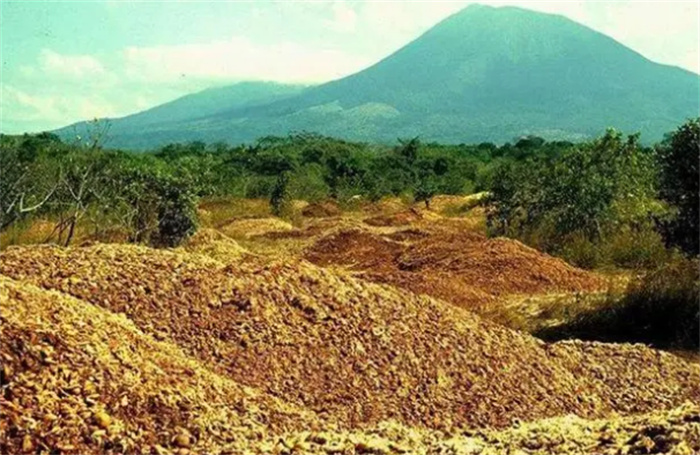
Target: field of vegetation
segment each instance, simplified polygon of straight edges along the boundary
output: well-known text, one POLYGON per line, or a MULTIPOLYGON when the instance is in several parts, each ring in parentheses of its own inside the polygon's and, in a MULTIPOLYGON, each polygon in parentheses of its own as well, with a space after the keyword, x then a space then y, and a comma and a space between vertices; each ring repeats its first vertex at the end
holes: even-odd
POLYGON ((700 452, 700 411, 698 221, 700 120, 690 120, 653 147, 611 129, 586 143, 550 142, 527 136, 511 144, 445 145, 405 139, 393 146, 348 142, 306 133, 265 138, 246 146, 201 143, 173 144, 142 154, 102 148, 106 127, 95 123, 91 136, 67 143, 50 134, 0 137, 0 248, 1 339, 0 453, 331 453, 344 454, 657 453, 690 454, 700 452))

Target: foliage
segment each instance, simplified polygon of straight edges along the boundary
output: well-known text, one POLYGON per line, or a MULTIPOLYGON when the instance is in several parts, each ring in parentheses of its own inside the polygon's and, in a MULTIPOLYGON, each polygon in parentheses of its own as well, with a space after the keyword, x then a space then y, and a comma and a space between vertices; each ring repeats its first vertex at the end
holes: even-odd
POLYGON ((89 224, 94 235, 117 228, 134 241, 163 245, 176 245, 196 229, 196 206, 198 198, 254 198, 270 200, 273 212, 286 217, 294 199, 316 202, 333 198, 342 208, 358 200, 376 201, 389 196, 424 202, 428 208, 434 194, 462 195, 478 191, 489 191, 488 227, 493 234, 512 236, 588 267, 608 263, 629 267, 649 267, 666 254, 656 230, 662 223, 669 243, 687 245, 698 226, 692 224, 696 183, 690 174, 678 178, 679 168, 692 170, 692 145, 697 139, 697 122, 687 124, 656 149, 641 147, 636 136, 624 137, 613 129, 594 141, 580 143, 552 142, 530 135, 499 146, 490 143, 449 145, 422 142, 417 136, 390 146, 351 142, 303 132, 284 137, 268 136, 248 145, 234 146, 196 142, 170 145, 142 154, 102 149, 99 134, 84 143, 67 144, 51 134, 0 137, 0 203, 3 229, 35 219, 50 220, 56 227, 47 240, 69 245, 77 225, 89 224), (674 210, 680 215, 672 222, 674 210))
POLYGON ((653 151, 639 146, 637 134, 625 138, 618 132, 609 129, 604 136, 589 143, 580 144, 559 155, 527 159, 523 161, 504 161, 494 172, 488 216, 489 228, 493 234, 517 237, 550 252, 561 253, 575 244, 580 248, 589 245, 588 258, 578 262, 582 265, 595 265, 600 261, 591 255, 598 246, 609 243, 617 233, 624 231, 633 236, 639 233, 645 235, 654 228, 656 221, 669 218, 670 209, 657 199, 656 176, 653 151))
POLYGON ((55 226, 44 241, 54 241, 68 246, 74 238, 77 226, 82 223, 94 226, 93 235, 114 229, 127 231, 131 240, 159 246, 175 246, 196 230, 196 216, 197 196, 205 189, 197 172, 184 166, 151 156, 139 156, 101 149, 98 142, 66 144, 48 134, 16 138, 4 136, 0 142, 3 173, 3 187, 0 193, 3 209, 3 228, 15 224, 30 216, 53 219, 55 226))
POLYGON ((688 253, 694 255, 699 255, 700 227, 700 216, 699 212, 700 200, 700 174, 699 170, 700 154, 700 117, 689 121, 680 127, 658 147, 661 176, 661 195, 664 200, 678 209, 677 217, 666 225, 665 233, 669 243, 680 247, 688 253))
POLYGON ((288 210, 290 203, 288 187, 289 185, 289 177, 286 171, 279 174, 279 175, 273 188, 270 200, 271 211, 276 216, 283 216, 288 210))
POLYGON ((175 176, 167 172, 167 168, 158 165, 148 166, 141 163, 132 163, 122 171, 117 180, 122 187, 119 196, 124 204, 123 224, 129 228, 132 241, 148 243, 155 246, 168 247, 176 246, 196 231, 197 225, 197 216, 196 212, 198 199, 193 186, 186 180, 175 176))
POLYGON ((56 153, 55 149, 60 148, 61 143, 57 136, 45 133, 35 136, 26 135, 16 138, 4 136, 0 139, 0 227, 4 229, 12 224, 20 221, 33 212, 39 211, 54 194, 57 187, 57 177, 49 156, 56 153))

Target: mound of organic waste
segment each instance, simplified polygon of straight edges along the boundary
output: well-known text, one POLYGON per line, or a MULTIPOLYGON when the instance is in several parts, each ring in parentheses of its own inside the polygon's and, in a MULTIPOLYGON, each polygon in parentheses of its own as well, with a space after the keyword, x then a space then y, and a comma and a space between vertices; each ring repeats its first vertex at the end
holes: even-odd
POLYGON ((379 201, 365 205, 364 209, 367 213, 380 214, 387 214, 396 213, 402 211, 407 210, 410 204, 408 204, 401 199, 397 197, 385 197, 379 201))
POLYGON ((313 203, 308 205, 303 208, 301 212, 303 216, 313 218, 332 217, 341 215, 341 211, 339 207, 333 202, 327 201, 325 202, 317 203, 313 203))
MULTIPOLYGON (((467 431, 456 429, 445 432, 409 427, 397 421, 384 421, 374 426, 339 430, 327 415, 322 422, 314 413, 296 407, 215 373, 182 352, 176 345, 145 334, 126 318, 64 294, 0 277, 0 296, 4 305, 0 320, 2 370, 0 404, 0 452, 5 453, 270 453, 349 453, 418 454, 441 453, 487 454, 517 453, 523 450, 533 454, 564 453, 659 453, 690 454, 700 452, 700 407, 688 404, 675 409, 631 417, 588 420, 573 416, 559 417, 521 424, 502 430, 467 431)), ((673 373, 681 372, 672 355, 653 358, 655 351, 634 346, 610 346, 582 343, 557 343, 552 349, 559 351, 575 350, 585 355, 561 356, 573 364, 604 360, 609 355, 640 360, 630 368, 616 360, 604 366, 630 370, 629 378, 648 369, 647 361, 660 362, 673 373)), ((637 388, 617 382, 609 385, 621 388, 619 394, 637 388)), ((652 389, 669 383, 656 383, 656 378, 647 378, 652 389)), ((596 375, 603 381, 608 375, 596 375)))
POLYGON ((267 218, 247 218, 232 221, 219 228, 221 232, 230 237, 235 238, 248 238, 263 235, 272 232, 281 232, 293 230, 293 226, 289 223, 278 218, 269 217, 267 218))
POLYGON ((386 284, 408 290, 414 293, 427 295, 438 298, 464 308, 475 308, 479 305, 488 305, 494 302, 494 296, 487 291, 474 286, 470 282, 463 279, 457 274, 449 272, 436 272, 428 273, 405 271, 387 268, 381 269, 375 269, 357 274, 360 278, 377 283, 386 284))
MULTIPOLYGON (((12 247, 0 256, 0 272, 21 281, 65 292, 116 313, 123 313, 145 333, 176 345, 213 372, 315 412, 324 421, 354 427, 393 418, 404 424, 446 429, 455 426, 508 426, 514 419, 531 420, 573 413, 582 416, 603 416, 612 411, 634 409, 640 412, 680 405, 684 400, 700 398, 700 368, 667 354, 663 362, 636 362, 644 381, 631 383, 619 364, 602 362, 589 366, 578 365, 598 359, 561 351, 553 355, 545 344, 529 336, 489 323, 457 307, 393 288, 375 285, 341 273, 321 269, 305 262, 254 262, 224 264, 204 256, 128 245, 99 245, 86 248, 12 247), (601 386, 600 374, 606 376, 605 384, 626 384, 625 393, 601 386)), ((632 346, 623 355, 635 360, 643 348, 632 346)))
POLYGON ((171 343, 159 341, 144 333, 125 317, 61 293, 41 289, 0 276, 0 298, 2 302, 0 355, 2 360, 0 407, 0 454, 35 453, 168 453, 172 450, 192 450, 196 453, 207 453, 227 448, 236 453, 259 438, 261 433, 270 430, 283 431, 315 427, 313 415, 208 370, 171 343))
POLYGON ((273 231, 267 232, 263 234, 255 236, 254 238, 258 238, 271 239, 275 240, 282 239, 307 238, 313 236, 313 234, 301 229, 291 229, 293 230, 273 231))
POLYGON ((539 293, 551 291, 579 291, 600 289, 603 283, 597 275, 574 267, 561 260, 538 251, 515 240, 504 238, 489 239, 478 234, 470 233, 448 235, 437 235, 411 245, 397 260, 398 268, 402 270, 419 271, 430 273, 434 271, 455 273, 473 286, 496 295, 519 293, 539 293))
POLYGON ((323 237, 313 244, 312 248, 307 251, 306 258, 316 264, 325 266, 335 264, 339 264, 354 270, 379 270, 393 267, 397 257, 404 248, 401 244, 378 235, 359 229, 349 229, 336 232, 323 237))
POLYGON ((410 242, 418 240, 423 239, 430 236, 430 233, 424 230, 412 228, 408 228, 401 230, 397 231, 384 235, 384 237, 393 240, 401 242, 410 242))
POLYGON ((514 240, 501 238, 489 239, 481 234, 467 231, 455 233, 453 225, 445 224, 429 230, 419 230, 415 236, 408 230, 381 235, 365 231, 347 230, 323 236, 306 250, 305 258, 318 265, 341 265, 356 271, 363 271, 362 277, 375 282, 390 284, 445 300, 466 307, 487 303, 498 296, 531 293, 572 292, 598 290, 605 286, 604 280, 592 273, 573 267, 561 260, 540 252, 514 240))
POLYGON ((690 455, 700 453, 700 407, 696 404, 687 403, 670 411, 662 411, 630 417, 588 420, 573 416, 560 417, 519 424, 504 430, 470 430, 445 433, 419 428, 407 427, 396 422, 388 421, 367 429, 341 432, 301 433, 292 433, 282 436, 276 444, 260 445, 264 453, 284 453, 290 447, 297 447, 302 453, 329 454, 345 453, 400 454, 407 453, 421 455, 438 454, 485 455, 520 454, 544 455, 559 454, 586 454, 609 455, 632 454, 661 454, 690 455))
POLYGON ((548 352, 576 375, 587 378, 587 382, 601 395, 611 397, 620 413, 629 414, 644 412, 650 409, 666 409, 671 402, 676 403, 681 402, 686 397, 684 390, 676 388, 676 384, 689 382, 698 378, 696 368, 688 369, 686 363, 678 361, 678 357, 662 351, 655 350, 641 344, 618 344, 570 340, 547 345, 548 352), (664 379, 660 381, 659 374, 663 375, 664 379), (638 384, 646 384, 642 389, 638 384))
POLYGON ((185 251, 204 254, 218 260, 225 262, 238 259, 250 253, 231 238, 214 229, 206 228, 200 228, 195 235, 188 239, 184 247, 185 251))

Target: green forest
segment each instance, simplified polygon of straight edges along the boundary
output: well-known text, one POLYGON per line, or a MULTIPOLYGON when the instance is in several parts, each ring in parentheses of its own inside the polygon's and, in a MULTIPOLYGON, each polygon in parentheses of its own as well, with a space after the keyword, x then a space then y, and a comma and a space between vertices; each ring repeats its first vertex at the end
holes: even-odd
POLYGON ((698 119, 688 121, 655 146, 642 146, 637 135, 626 136, 612 129, 585 143, 551 142, 532 136, 498 146, 491 143, 450 145, 421 142, 419 138, 400 140, 393 146, 344 141, 309 133, 262 138, 252 144, 235 146, 197 142, 172 144, 144 153, 105 149, 101 145, 108 132, 108 125, 95 123, 89 137, 66 143, 52 133, 0 137, 2 229, 15 228, 39 218, 55 220, 55 227, 48 241, 69 245, 79 222, 90 226, 96 234, 117 230, 127 231, 129 240, 159 246, 176 246, 197 229, 197 205, 202 198, 268 198, 275 216, 287 217, 290 202, 297 199, 313 202, 332 200, 347 211, 360 201, 377 201, 386 196, 398 196, 424 204, 428 209, 433 195, 486 192, 487 221, 490 234, 511 236, 584 267, 616 266, 647 267, 674 248, 693 256, 698 254, 698 119))

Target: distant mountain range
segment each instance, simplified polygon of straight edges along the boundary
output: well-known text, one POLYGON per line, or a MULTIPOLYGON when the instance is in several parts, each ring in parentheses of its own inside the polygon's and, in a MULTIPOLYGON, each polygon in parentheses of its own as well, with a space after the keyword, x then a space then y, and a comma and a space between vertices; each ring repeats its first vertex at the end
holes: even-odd
MULTIPOLYGON (((371 67, 350 76, 324 84, 308 87, 262 82, 246 82, 196 93, 125 118, 111 119, 110 146, 139 149, 157 146, 171 142, 197 140, 236 143, 252 141, 259 137, 305 130, 348 139, 390 143, 399 138, 413 137, 450 143, 503 142, 531 133, 549 139, 579 140, 600 134, 610 125, 626 132, 642 132, 642 140, 654 141, 700 111, 700 76, 680 68, 655 63, 610 38, 562 16, 540 13, 514 7, 495 7, 472 5, 440 22, 417 39, 371 67)), ((70 136, 86 128, 84 122, 57 131, 70 136)))

